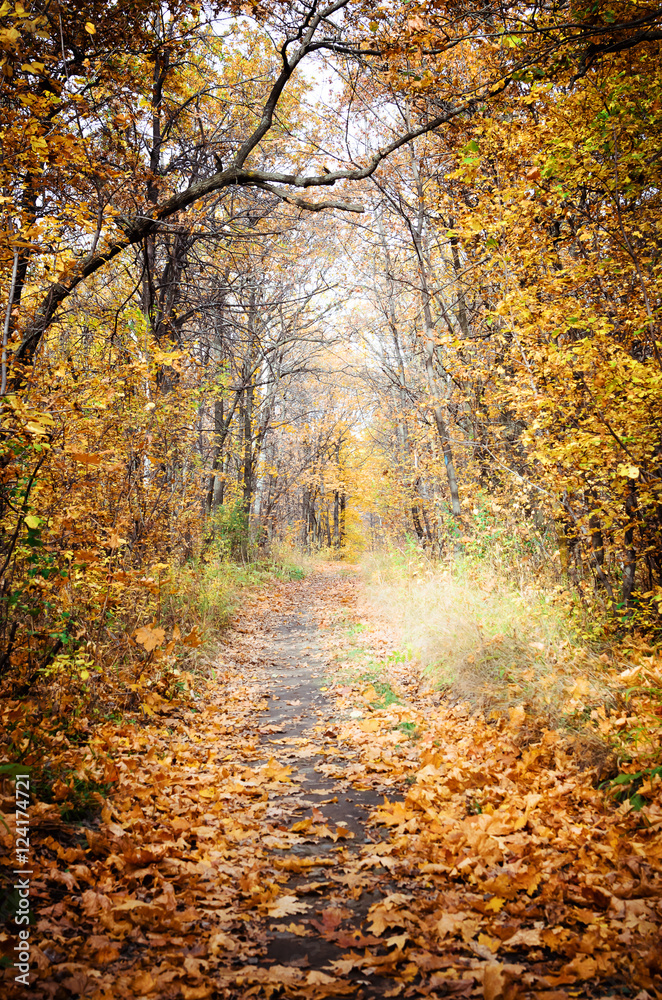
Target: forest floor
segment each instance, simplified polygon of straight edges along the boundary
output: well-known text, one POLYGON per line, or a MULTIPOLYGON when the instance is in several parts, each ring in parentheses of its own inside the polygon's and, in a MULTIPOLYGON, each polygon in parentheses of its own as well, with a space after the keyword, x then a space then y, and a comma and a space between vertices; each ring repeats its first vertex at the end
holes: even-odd
MULTIPOLYGON (((31 813, 33 853, 31 997, 164 998, 484 997, 489 1000, 625 997, 662 998, 662 816, 613 804, 598 787, 598 769, 559 732, 543 730, 517 706, 504 718, 487 718, 435 690, 401 651, 398 631, 364 602, 357 572, 328 563, 304 580, 273 583, 245 600, 195 701, 177 704, 152 695, 145 711, 97 726, 88 749, 106 756, 107 799, 100 818, 65 824, 56 804, 34 802, 31 813)), ((6 997, 27 995, 5 969, 6 997)))

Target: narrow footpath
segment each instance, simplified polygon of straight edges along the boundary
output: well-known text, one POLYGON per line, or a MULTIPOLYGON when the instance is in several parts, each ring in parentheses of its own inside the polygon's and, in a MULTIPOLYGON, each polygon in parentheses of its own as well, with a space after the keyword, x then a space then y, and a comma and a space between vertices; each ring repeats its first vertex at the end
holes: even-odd
POLYGON ((354 572, 330 565, 303 581, 282 582, 250 599, 225 638, 202 697, 190 707, 152 698, 147 716, 102 729, 98 746, 113 755, 116 781, 100 819, 73 838, 46 812, 34 820, 49 836, 35 890, 42 895, 34 954, 37 978, 29 995, 40 998, 196 998, 481 997, 492 1000, 628 997, 661 998, 662 817, 636 815, 606 802, 596 778, 558 733, 540 730, 516 707, 507 719, 487 719, 437 693, 400 650, 398 633, 360 604, 361 587, 354 572))

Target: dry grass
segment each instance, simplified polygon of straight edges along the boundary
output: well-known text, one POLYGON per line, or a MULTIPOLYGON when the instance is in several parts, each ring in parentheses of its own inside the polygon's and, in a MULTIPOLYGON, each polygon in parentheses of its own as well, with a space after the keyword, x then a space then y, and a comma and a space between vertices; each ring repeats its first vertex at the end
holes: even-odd
POLYGON ((434 685, 447 691, 449 696, 464 700, 485 711, 506 712, 518 706, 547 726, 563 726, 579 731, 592 711, 613 701, 605 676, 606 659, 588 633, 584 620, 551 583, 545 586, 515 565, 503 563, 498 552, 441 564, 430 562, 420 550, 413 549, 368 557, 364 563, 369 601, 396 621, 415 659, 434 685))

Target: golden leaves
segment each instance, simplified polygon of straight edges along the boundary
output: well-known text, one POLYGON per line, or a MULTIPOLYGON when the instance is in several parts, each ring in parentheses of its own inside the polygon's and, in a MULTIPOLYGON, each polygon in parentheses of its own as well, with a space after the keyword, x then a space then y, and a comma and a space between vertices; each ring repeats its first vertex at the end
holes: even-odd
MULTIPOLYGON (((65 929, 75 927, 77 936, 67 936, 67 954, 44 962, 41 979, 87 976, 94 961, 94 988, 114 996, 202 995, 210 989, 234 995, 283 995, 302 1000, 352 995, 357 970, 383 995, 470 995, 509 1000, 524 990, 544 997, 586 980, 594 991, 613 976, 644 977, 646 948, 659 932, 657 869, 660 832, 609 806, 559 734, 528 730, 531 720, 521 705, 490 721, 459 706, 410 693, 411 661, 386 663, 386 643, 368 651, 371 659, 385 664, 381 677, 405 704, 371 709, 382 686, 348 682, 330 689, 327 712, 340 739, 329 744, 327 715, 311 717, 311 732, 275 741, 255 738, 273 653, 273 631, 256 637, 281 595, 243 613, 245 630, 223 645, 222 679, 205 686, 203 698, 188 704, 154 697, 157 714, 105 721, 94 733, 95 754, 102 746, 112 760, 95 763, 98 780, 118 782, 94 828, 86 828, 87 849, 44 841, 39 882, 58 887, 65 929), (363 788, 388 793, 367 826, 368 838, 356 852, 343 850, 342 826, 325 817, 363 788), (263 962, 267 935, 276 932, 294 952, 297 945, 332 943, 342 949, 338 958, 309 967, 263 962), (377 731, 366 735, 350 714, 355 703, 381 720, 377 731), (310 785, 301 776, 313 764, 320 769, 310 785), (322 764, 296 754, 313 748, 322 764), (328 840, 335 824, 340 850, 328 840)), ((39 894, 40 928, 50 920, 49 934, 60 933, 51 898, 39 894)), ((649 650, 633 679, 647 680, 657 663, 649 650)), ((302 696, 282 701, 298 713, 306 707, 302 696)), ((70 784, 64 780, 53 792, 66 795, 70 784)))
POLYGON ((371 718, 373 719, 368 719, 359 723, 358 727, 362 732, 369 733, 374 733, 378 732, 380 728, 380 724, 379 719, 375 718, 371 718))
POLYGON ((406 807, 403 803, 397 801, 392 803, 385 800, 384 805, 376 810, 375 815, 376 821, 386 826, 397 826, 406 822, 414 816, 406 807))
POLYGON ((20 33, 14 26, 9 28, 0 30, 0 44, 3 44, 13 46, 20 38, 20 33))

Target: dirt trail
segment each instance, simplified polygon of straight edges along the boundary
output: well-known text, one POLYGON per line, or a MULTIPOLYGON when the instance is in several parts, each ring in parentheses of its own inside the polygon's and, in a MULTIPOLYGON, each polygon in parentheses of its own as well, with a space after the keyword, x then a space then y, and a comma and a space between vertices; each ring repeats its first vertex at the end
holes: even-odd
POLYGON ((41 843, 34 893, 38 921, 33 951, 37 975, 30 996, 46 999, 144 997, 156 1000, 261 997, 482 997, 493 1000, 623 997, 662 998, 659 939, 662 918, 662 817, 627 813, 607 805, 590 772, 582 771, 558 734, 534 730, 519 709, 507 720, 485 720, 425 689, 399 651, 397 633, 359 608, 357 579, 330 566, 305 580, 276 584, 244 605, 213 666, 214 678, 194 709, 152 698, 149 717, 106 726, 97 739, 115 758, 116 784, 100 820, 73 836, 46 807, 33 821, 41 843))
POLYGON ((292 790, 272 792, 262 820, 275 823, 282 840, 263 839, 270 865, 286 864, 290 877, 280 885, 294 912, 286 918, 272 913, 267 921, 267 948, 242 982, 253 991, 298 996, 458 996, 563 998, 641 995, 644 983, 656 996, 656 938, 660 923, 660 838, 633 853, 615 818, 605 816, 604 800, 564 750, 556 733, 531 732, 522 712, 514 711, 509 725, 471 718, 466 707, 442 704, 397 653, 397 633, 369 615, 362 623, 357 608, 358 584, 329 566, 314 578, 281 589, 280 600, 271 602, 251 640, 262 643, 261 681, 268 705, 262 717, 260 750, 291 768, 292 790), (637 897, 644 882, 643 898, 632 908, 622 897, 637 897))
POLYGON ((368 827, 368 816, 383 799, 378 788, 356 788, 341 776, 330 777, 323 764, 330 745, 336 770, 350 764, 355 756, 338 749, 335 699, 327 695, 328 657, 320 647, 318 627, 310 612, 284 618, 269 645, 268 696, 269 706, 264 714, 265 728, 274 727, 278 733, 261 739, 279 761, 293 767, 291 778, 297 789, 294 794, 273 794, 264 819, 274 819, 287 827, 310 824, 299 844, 273 850, 276 855, 316 861, 314 866, 293 872, 285 886, 302 900, 310 900, 310 910, 298 917, 297 933, 271 926, 272 938, 267 948, 266 964, 276 961, 280 964, 320 970, 331 961, 341 958, 341 945, 319 934, 318 923, 325 932, 337 931, 339 936, 358 927, 377 894, 363 891, 357 900, 347 894, 347 874, 342 867, 362 846, 379 838, 368 827))

